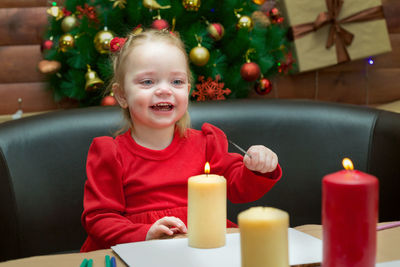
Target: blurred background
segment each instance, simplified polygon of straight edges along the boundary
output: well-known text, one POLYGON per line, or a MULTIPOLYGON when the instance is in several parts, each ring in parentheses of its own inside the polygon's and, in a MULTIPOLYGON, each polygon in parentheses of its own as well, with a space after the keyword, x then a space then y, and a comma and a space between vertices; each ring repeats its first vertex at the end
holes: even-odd
MULTIPOLYGON (((178 30, 184 38, 189 53, 200 44, 210 53, 210 59, 201 58, 201 53, 190 57, 196 83, 191 99, 195 101, 212 101, 217 99, 248 98, 310 99, 370 106, 400 112, 400 51, 400 0, 381 0, 386 26, 376 31, 387 33, 390 51, 375 55, 374 51, 357 59, 338 64, 334 62, 328 66, 322 66, 309 70, 299 70, 298 54, 302 53, 293 41, 291 34, 291 1, 201 1, 177 1, 161 0, 157 1, 79 0, 50 1, 46 0, 0 0, 0 57, 3 65, 0 69, 0 122, 19 117, 17 113, 24 116, 53 110, 92 105, 113 104, 103 100, 108 95, 104 92, 109 76, 107 62, 109 50, 104 52, 94 44, 110 46, 109 33, 114 37, 121 36, 141 23, 145 27, 161 27, 167 22, 167 30, 178 30), (61 46, 65 34, 72 34, 76 44, 66 48, 61 46), (88 71, 94 71, 100 81, 89 81, 86 75, 88 71), (256 63, 260 67, 257 74, 251 77, 258 68, 245 63, 256 63), (233 66, 230 62, 234 56, 237 66, 233 66), (272 37, 266 42, 262 34, 272 37), (212 88, 213 95, 207 93, 207 88, 212 88), (86 50, 88 57, 79 57, 86 50), (132 19, 133 12, 139 14, 132 19), (103 35, 95 37, 101 30, 103 35)), ((304 5, 313 5, 316 1, 302 1, 304 5)), ((381 45, 384 41, 376 39, 376 44, 381 45)))

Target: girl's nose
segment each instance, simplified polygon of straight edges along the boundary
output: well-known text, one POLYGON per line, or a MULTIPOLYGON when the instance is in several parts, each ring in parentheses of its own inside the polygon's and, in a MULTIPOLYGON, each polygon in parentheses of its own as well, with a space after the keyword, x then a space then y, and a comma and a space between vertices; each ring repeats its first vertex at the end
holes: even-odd
POLYGON ((158 87, 155 92, 156 95, 159 96, 167 95, 168 96, 172 94, 172 92, 168 84, 164 83, 160 83, 158 87))

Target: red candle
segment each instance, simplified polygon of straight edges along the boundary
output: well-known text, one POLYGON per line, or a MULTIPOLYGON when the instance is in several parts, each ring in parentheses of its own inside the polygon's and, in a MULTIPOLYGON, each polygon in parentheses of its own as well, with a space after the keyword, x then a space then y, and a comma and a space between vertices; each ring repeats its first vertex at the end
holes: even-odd
POLYGON ((353 169, 353 165, 349 159, 345 158, 342 163, 346 170, 342 170, 324 177, 322 183, 322 213, 323 235, 323 267, 374 267, 376 255, 376 228, 378 217, 378 199, 379 187, 377 178, 371 175, 353 169))

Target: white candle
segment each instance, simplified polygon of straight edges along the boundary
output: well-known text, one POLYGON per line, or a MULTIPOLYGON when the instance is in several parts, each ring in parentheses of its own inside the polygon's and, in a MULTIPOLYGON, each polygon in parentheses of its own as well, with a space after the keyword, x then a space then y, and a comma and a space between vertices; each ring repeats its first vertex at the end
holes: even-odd
POLYGON ((190 177, 188 181, 188 238, 189 246, 197 248, 217 248, 225 245, 226 225, 226 179, 222 176, 210 174, 206 174, 190 177))
POLYGON ((238 216, 238 222, 240 230, 241 252, 242 267, 264 267, 268 266, 279 267, 289 267, 288 246, 288 238, 289 216, 287 212, 275 208, 267 207, 253 207, 242 212, 238 216))

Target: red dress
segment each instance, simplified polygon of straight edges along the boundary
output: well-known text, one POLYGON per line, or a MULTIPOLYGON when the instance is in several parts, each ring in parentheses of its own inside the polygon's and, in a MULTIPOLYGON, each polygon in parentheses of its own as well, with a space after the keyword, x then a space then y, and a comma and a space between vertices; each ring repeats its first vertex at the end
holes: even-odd
MULTIPOLYGON (((256 173, 249 170, 243 165, 243 157, 239 154, 227 152, 228 145, 226 136, 221 130, 209 124, 204 124, 201 131, 192 129, 188 130, 187 137, 183 138, 176 132, 171 144, 163 150, 152 150, 138 145, 131 136, 130 130, 114 139, 110 137, 99 137, 94 139, 89 151, 87 161, 87 179, 84 190, 84 211, 82 215, 82 223, 89 236, 81 248, 82 252, 108 248, 117 244, 139 241, 144 241, 148 230, 154 222, 165 216, 174 216, 179 218, 187 225, 187 178, 204 173, 204 166, 207 160, 211 167, 211 173, 222 175, 227 179, 227 195, 229 200, 234 203, 243 203, 257 200, 265 194, 281 178, 281 169, 279 165, 274 172, 264 174, 256 173)), ((228 226, 233 227, 233 223, 228 221, 228 226)))

